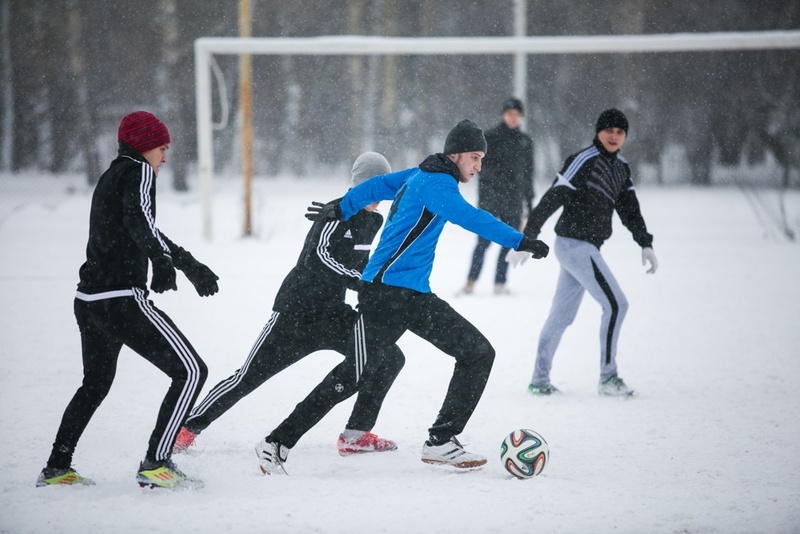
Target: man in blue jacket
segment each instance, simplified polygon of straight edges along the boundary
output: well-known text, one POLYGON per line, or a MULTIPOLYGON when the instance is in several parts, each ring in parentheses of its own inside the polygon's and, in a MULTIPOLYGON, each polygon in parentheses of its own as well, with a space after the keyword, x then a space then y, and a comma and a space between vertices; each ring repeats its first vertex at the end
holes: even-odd
POLYGON ((422 462, 466 468, 477 467, 486 463, 486 457, 466 451, 455 437, 463 431, 483 392, 493 363, 495 352, 491 344, 479 330, 430 290, 429 281, 436 246, 445 223, 449 221, 505 247, 530 253, 534 258, 544 258, 550 249, 543 241, 530 238, 486 212, 473 206, 462 197, 457 185, 469 182, 480 170, 487 146, 483 132, 474 122, 464 119, 447 134, 443 152, 429 156, 417 167, 375 177, 350 190, 339 204, 313 203, 306 216, 311 220, 348 219, 373 202, 394 199, 380 240, 361 277, 365 283, 359 294, 359 316, 354 329, 355 361, 343 362, 341 372, 350 376, 362 387, 369 387, 369 373, 380 363, 382 349, 393 344, 407 331, 413 332, 455 359, 453 375, 442 407, 422 448, 422 462))

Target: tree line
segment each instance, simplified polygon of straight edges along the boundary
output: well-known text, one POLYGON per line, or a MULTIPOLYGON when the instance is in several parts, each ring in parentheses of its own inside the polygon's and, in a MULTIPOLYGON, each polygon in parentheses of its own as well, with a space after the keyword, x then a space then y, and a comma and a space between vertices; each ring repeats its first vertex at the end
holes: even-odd
MULTIPOLYGON (((188 189, 196 158, 193 42, 201 36, 238 36, 238 2, 230 0, 140 0, 136 2, 110 2, 103 0, 3 0, 1 9, 0 169, 11 173, 30 169, 53 173, 84 172, 93 181, 116 152, 116 128, 123 114, 141 108, 158 114, 169 127, 173 144, 170 165, 176 190, 188 189)), ((530 55, 527 61, 527 94, 526 127, 536 142, 537 172, 552 176, 566 155, 590 143, 596 117, 605 107, 620 107, 629 117, 632 129, 626 152, 635 163, 652 170, 654 181, 663 181, 676 156, 681 163, 681 182, 710 185, 715 168, 772 162, 781 169, 780 184, 800 188, 800 50, 769 51, 554 55, 530 55)), ((468 116, 486 128, 498 121, 501 102, 513 92, 511 56, 252 56, 255 173, 303 175, 344 168, 363 150, 380 150, 395 166, 415 164, 439 146, 446 132, 458 120, 468 116)), ((443 36, 510 36, 514 33, 513 0, 251 0, 253 37, 297 37, 327 35, 443 36)), ((599 0, 592 2, 527 0, 526 35, 597 35, 799 29, 800 3, 794 1, 710 0, 702 3, 635 0, 599 0)), ((238 57, 216 56, 231 110, 229 124, 214 135, 216 167, 239 173, 238 96, 238 57)), ((214 92, 214 120, 221 120, 220 89, 214 92)))

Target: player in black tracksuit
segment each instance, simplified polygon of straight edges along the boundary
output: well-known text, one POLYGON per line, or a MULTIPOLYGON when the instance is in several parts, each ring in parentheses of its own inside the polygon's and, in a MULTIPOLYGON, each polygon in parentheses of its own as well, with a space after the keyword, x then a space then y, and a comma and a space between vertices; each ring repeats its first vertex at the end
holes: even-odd
POLYGON ((568 157, 554 183, 531 213, 525 228, 525 235, 538 236, 545 221, 559 209, 564 208, 555 226, 556 239, 553 247, 560 266, 559 278, 549 315, 540 333, 535 368, 528 390, 535 395, 548 395, 559 391, 550 382, 550 373, 555 353, 565 330, 574 321, 584 294, 588 293, 602 308, 600 327, 600 381, 598 387, 600 395, 628 396, 634 393, 618 375, 616 357, 619 332, 628 309, 628 300, 601 253, 601 246, 612 235, 612 217, 615 212, 641 248, 643 264, 651 263, 650 273, 656 272, 657 262, 652 246, 653 236, 648 232, 634 188, 628 163, 620 153, 628 133, 628 120, 620 110, 610 109, 601 113, 596 125, 596 134, 592 145, 568 157))
MULTIPOLYGON (((488 151, 483 161, 478 183, 479 189, 478 206, 494 215, 503 222, 515 228, 520 228, 524 207, 529 211, 533 208, 534 193, 533 178, 533 143, 531 137, 520 129, 523 112, 523 104, 519 99, 509 98, 503 103, 500 123, 485 132, 488 151)), ((485 255, 491 243, 489 239, 479 236, 474 250, 466 284, 462 292, 469 295, 482 270, 485 255)), ((495 293, 501 294, 506 292, 506 286, 508 265, 506 257, 510 249, 502 247, 498 255, 494 279, 495 293)))
MULTIPOLYGON (((261 332, 244 363, 234 374, 218 383, 193 410, 176 445, 176 449, 186 448, 194 442, 194 436, 202 431, 240 400, 273 376, 315 351, 334 350, 346 356, 357 313, 345 301, 346 289, 357 290, 361 282, 361 273, 368 260, 371 243, 382 225, 383 217, 374 210, 377 205, 364 209, 348 221, 316 222, 309 231, 296 264, 283 281, 274 302, 272 315, 261 332)), ((404 356, 396 345, 388 349, 384 367, 370 388, 363 388, 356 401, 346 429, 369 432, 375 424, 383 399, 404 364, 404 356)), ((304 417, 286 423, 282 428, 282 444, 290 448, 337 403, 353 395, 357 389, 337 383, 314 391, 304 402, 307 406, 304 417), (330 397, 338 400, 329 403, 330 397)), ((368 152, 356 160, 356 165, 369 155, 385 162, 379 154, 368 152)), ((382 171, 372 171, 365 179, 382 171)))
MULTIPOLYGON (((147 112, 133 112, 121 120, 119 154, 99 180, 93 194, 89 222, 89 237, 74 304, 74 311, 81 335, 84 375, 82 384, 65 410, 47 465, 40 476, 37 485, 87 483, 70 466, 77 443, 93 415, 110 390, 122 346, 126 345, 153 364, 172 380, 162 404, 137 479, 141 483, 170 487, 187 479, 170 461, 173 443, 207 376, 207 368, 190 343, 168 316, 149 300, 147 286, 148 262, 152 262, 154 271, 151 287, 156 293, 176 288, 175 268, 183 270, 201 296, 213 295, 218 289, 215 275, 188 252, 171 241, 155 225, 156 177, 159 166, 165 162, 169 139, 166 126, 147 112)), ((142 387, 142 395, 148 395, 149 387, 142 387)))

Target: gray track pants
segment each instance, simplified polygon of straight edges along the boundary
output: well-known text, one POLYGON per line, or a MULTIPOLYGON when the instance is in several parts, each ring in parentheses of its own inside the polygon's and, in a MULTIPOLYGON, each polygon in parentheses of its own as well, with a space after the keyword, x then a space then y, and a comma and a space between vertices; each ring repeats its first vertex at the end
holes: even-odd
POLYGON ((602 307, 600 330, 600 379, 604 380, 617 374, 616 356, 618 339, 621 326, 628 309, 628 302, 626 298, 597 247, 585 241, 561 237, 555 237, 554 250, 561 267, 556 290, 548 317, 541 332, 538 345, 536 362, 531 384, 538 386, 549 383, 553 359, 563 334, 567 327, 573 323, 585 292, 589 293, 602 307))

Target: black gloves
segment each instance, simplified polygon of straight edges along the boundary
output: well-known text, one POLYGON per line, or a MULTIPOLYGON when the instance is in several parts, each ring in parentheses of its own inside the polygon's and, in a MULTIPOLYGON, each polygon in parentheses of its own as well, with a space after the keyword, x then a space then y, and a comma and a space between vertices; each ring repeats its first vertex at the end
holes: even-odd
MULTIPOLYGON (((205 265, 197 261, 189 253, 182 250, 176 259, 179 267, 194 286, 197 292, 201 297, 213 295, 218 291, 218 276, 205 265)), ((177 290, 175 266, 170 255, 164 254, 151 259, 153 270, 153 274, 150 287, 155 293, 162 293, 168 290, 177 290)))
POLYGON ((540 259, 546 257, 549 252, 549 246, 542 241, 525 236, 524 236, 516 250, 518 251, 531 253, 534 259, 540 259))
POLYGON ((343 220, 343 216, 338 203, 323 203, 312 201, 312 205, 307 208, 306 218, 312 221, 316 222, 330 220, 343 220))
POLYGON ((151 259, 153 273, 150 288, 157 293, 162 293, 168 290, 177 290, 176 279, 176 273, 170 255, 164 254, 151 259))
POLYGON ((194 264, 188 267, 183 269, 184 274, 194 286, 199 296, 203 297, 213 295, 219 291, 217 281, 219 277, 205 265, 195 260, 194 264))

